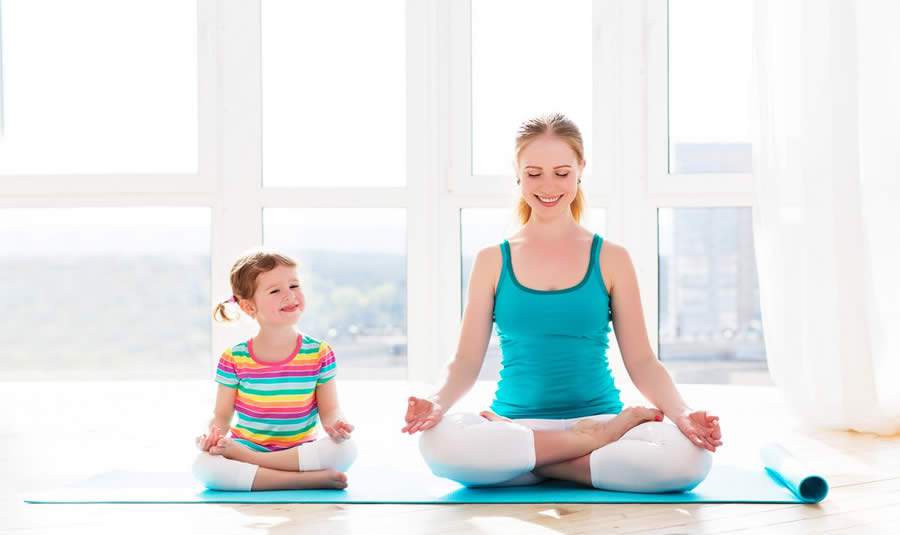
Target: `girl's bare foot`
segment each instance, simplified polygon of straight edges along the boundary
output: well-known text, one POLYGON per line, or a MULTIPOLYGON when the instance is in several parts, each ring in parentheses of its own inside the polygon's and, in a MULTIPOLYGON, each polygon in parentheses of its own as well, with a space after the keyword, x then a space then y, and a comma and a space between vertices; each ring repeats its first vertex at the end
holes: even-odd
POLYGON ((572 428, 573 432, 583 433, 595 440, 598 448, 619 439, 629 430, 642 423, 650 421, 661 421, 663 417, 662 411, 654 408, 636 406, 626 408, 613 418, 605 422, 599 422, 585 419, 578 422, 572 428))
POLYGON ((262 467, 257 471, 251 490, 281 490, 312 489, 335 489, 340 490, 347 487, 348 481, 346 474, 330 469, 299 472, 276 470, 262 467))
POLYGON ((490 411, 483 411, 478 414, 489 421, 502 421, 511 422, 512 420, 508 418, 500 416, 490 411))
POLYGON ((231 438, 223 437, 214 445, 209 449, 209 453, 213 455, 221 455, 226 458, 246 462, 253 462, 254 455, 254 451, 231 438))
POLYGON ((333 469, 304 472, 304 474, 310 474, 310 483, 313 484, 310 488, 324 488, 343 489, 347 487, 347 477, 345 473, 339 472, 333 469))

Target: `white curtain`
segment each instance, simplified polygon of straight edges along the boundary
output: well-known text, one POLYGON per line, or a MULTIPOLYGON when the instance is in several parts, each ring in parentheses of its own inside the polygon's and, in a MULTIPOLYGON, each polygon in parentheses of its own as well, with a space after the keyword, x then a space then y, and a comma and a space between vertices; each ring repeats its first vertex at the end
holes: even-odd
POLYGON ((754 229, 764 330, 769 368, 776 384, 784 394, 791 411, 810 427, 892 434, 900 432, 900 160, 900 30, 900 2, 892 0, 754 0, 754 107, 758 120, 754 148, 754 229))

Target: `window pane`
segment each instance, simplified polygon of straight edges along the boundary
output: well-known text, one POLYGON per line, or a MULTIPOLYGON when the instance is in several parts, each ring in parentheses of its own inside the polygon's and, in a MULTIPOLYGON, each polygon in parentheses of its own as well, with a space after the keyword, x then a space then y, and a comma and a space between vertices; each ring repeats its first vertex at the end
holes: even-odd
POLYGON ((299 260, 299 271, 308 307, 299 322, 299 329, 307 335, 329 342, 334 348, 341 376, 347 378, 407 378, 406 275, 406 234, 405 211, 401 209, 276 209, 264 209, 264 240, 266 246, 282 251, 299 260))
POLYGON ((180 0, 86 0, 75 2, 64 0, 4 0, 0 6, 2 60, 2 133, 0 137, 0 174, 169 173, 196 173, 198 157, 197 58, 197 4, 180 0))
POLYGON ((291 0, 263 0, 262 8, 263 180, 266 187, 305 186, 337 186, 398 187, 406 184, 406 52, 405 3, 400 0, 373 2, 358 0, 338 2, 298 2, 291 0))
POLYGON ((766 365, 752 229, 752 213, 750 208, 659 208, 659 355, 678 382, 730 384, 771 384, 766 365))
POLYGON ((592 95, 592 9, 590 0, 473 0, 471 7, 472 41, 472 98, 473 174, 513 176, 512 163, 516 131, 523 121, 539 115, 556 112, 564 113, 578 125, 585 142, 587 162, 591 161, 592 95))
MULTIPOLYGON (((519 226, 513 208, 466 208, 460 212, 461 232, 461 256, 462 282, 461 287, 463 308, 467 302, 467 290, 472 267, 476 254, 483 248, 499 244, 519 230, 519 226)), ((501 355, 495 329, 493 330, 479 379, 494 380, 498 379, 501 366, 501 355)), ((586 213, 583 222, 584 226, 604 236, 606 227, 605 209, 592 209, 586 213)))
POLYGON ((210 294, 210 213, 208 208, 87 208, 79 209, 0 209, 0 240, 6 250, 0 261, 0 295, 7 310, 0 331, 6 344, 4 378, 34 379, 69 378, 96 380, 102 379, 203 378, 209 374, 211 311, 210 294))
POLYGON ((751 173, 750 101, 752 53, 752 0, 669 0, 669 168, 671 173, 751 173))

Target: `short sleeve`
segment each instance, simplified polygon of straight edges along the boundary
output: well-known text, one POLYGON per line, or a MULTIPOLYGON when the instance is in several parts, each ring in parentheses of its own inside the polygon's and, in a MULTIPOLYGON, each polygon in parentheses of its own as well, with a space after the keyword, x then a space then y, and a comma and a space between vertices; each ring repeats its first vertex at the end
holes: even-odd
POLYGON ((231 349, 224 352, 220 358, 216 370, 215 381, 218 383, 228 387, 236 388, 239 382, 237 374, 233 355, 231 349))
POLYGON ((333 350, 327 343, 321 341, 319 349, 319 369, 318 384, 323 384, 334 378, 336 374, 336 363, 333 350))

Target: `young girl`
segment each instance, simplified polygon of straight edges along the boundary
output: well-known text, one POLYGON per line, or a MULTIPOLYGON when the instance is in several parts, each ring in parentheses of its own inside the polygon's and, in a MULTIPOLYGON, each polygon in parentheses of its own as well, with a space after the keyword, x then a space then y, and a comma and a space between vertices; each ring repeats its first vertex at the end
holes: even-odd
POLYGON ((328 344, 297 332, 296 324, 306 304, 296 270, 296 262, 281 254, 260 250, 248 253, 237 260, 231 270, 230 281, 234 296, 215 307, 214 318, 218 321, 233 321, 225 307, 236 306, 260 325, 256 337, 226 350, 220 358, 216 373, 218 388, 214 412, 207 434, 196 438, 201 451, 193 466, 194 476, 211 490, 265 490, 319 488, 345 488, 348 481, 344 472, 356 458, 356 446, 349 436, 354 428, 341 414, 337 396, 334 354, 328 344), (317 417, 328 436, 316 441, 317 417), (238 416, 236 424, 231 425, 235 411, 238 416))

